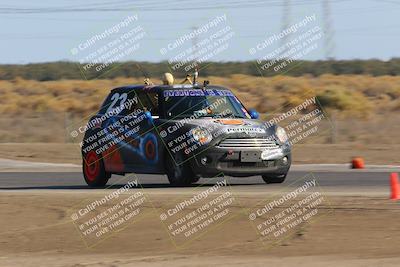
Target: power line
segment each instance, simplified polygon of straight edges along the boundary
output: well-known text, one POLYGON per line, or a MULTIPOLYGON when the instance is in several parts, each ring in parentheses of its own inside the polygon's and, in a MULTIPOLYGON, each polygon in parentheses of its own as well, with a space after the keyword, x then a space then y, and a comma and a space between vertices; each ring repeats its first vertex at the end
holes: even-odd
MULTIPOLYGON (((222 5, 201 5, 195 6, 178 4, 180 5, 171 7, 171 5, 176 5, 179 3, 175 1, 170 4, 162 5, 132 5, 128 3, 121 5, 114 5, 114 7, 75 7, 63 7, 41 8, 29 8, 7 7, 0 7, 0 14, 32 14, 55 13, 99 12, 110 12, 127 11, 131 9, 139 11, 176 11, 199 10, 227 9, 248 8, 267 6, 283 6, 282 1, 264 1, 258 0, 252 1, 250 0, 245 3, 242 1, 234 1, 226 2, 222 5)), ((316 4, 320 1, 312 0, 297 0, 291 4, 294 5, 305 5, 316 4)), ((340 2, 347 1, 349 0, 326 0, 330 2, 340 2)))

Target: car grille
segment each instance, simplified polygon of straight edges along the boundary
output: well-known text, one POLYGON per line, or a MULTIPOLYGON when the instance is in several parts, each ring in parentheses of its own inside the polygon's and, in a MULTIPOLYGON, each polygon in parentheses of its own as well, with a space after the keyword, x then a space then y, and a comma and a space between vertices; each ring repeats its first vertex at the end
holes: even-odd
POLYGON ((276 166, 276 162, 272 160, 273 161, 254 162, 245 162, 235 161, 227 162, 225 163, 227 168, 238 168, 242 169, 251 168, 271 168, 276 166))
POLYGON ((279 148, 279 146, 275 141, 266 139, 249 138, 245 138, 239 139, 228 138, 220 142, 220 143, 216 146, 220 148, 235 149, 270 149, 279 148))

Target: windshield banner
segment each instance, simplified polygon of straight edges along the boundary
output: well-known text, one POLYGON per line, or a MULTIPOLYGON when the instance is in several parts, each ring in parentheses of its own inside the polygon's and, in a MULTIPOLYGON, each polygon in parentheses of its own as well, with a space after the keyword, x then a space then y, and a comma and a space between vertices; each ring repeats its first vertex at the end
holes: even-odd
POLYGON ((215 90, 205 89, 207 90, 199 89, 178 89, 176 90, 165 90, 164 93, 164 97, 176 97, 197 96, 233 96, 233 93, 228 90, 215 90))

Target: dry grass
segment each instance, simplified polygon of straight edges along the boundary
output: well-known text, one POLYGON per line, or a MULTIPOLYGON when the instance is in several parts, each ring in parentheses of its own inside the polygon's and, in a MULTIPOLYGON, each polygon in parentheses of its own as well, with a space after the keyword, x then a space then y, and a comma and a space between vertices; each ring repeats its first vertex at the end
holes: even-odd
MULTIPOLYGON (((263 113, 278 109, 283 106, 292 107, 302 102, 306 97, 318 96, 323 106, 329 110, 337 110, 339 115, 343 117, 365 117, 377 113, 382 114, 400 110, 400 76, 382 76, 376 77, 361 75, 323 75, 317 78, 309 76, 297 77, 279 76, 262 78, 244 75, 233 75, 228 77, 203 77, 215 84, 225 85, 235 91, 247 106, 256 108, 263 113)), ((0 81, 0 112, 8 114, 22 114, 34 112, 69 112, 75 115, 85 115, 96 111, 98 107, 111 88, 131 84, 141 84, 143 79, 131 78, 118 78, 111 80, 66 80, 42 82, 29 80, 17 79, 10 81, 0 81)))
MULTIPOLYGON (((277 76, 273 77, 256 77, 244 75, 234 75, 226 77, 201 77, 215 83, 232 89, 248 108, 255 108, 261 113, 280 113, 303 102, 307 98, 317 96, 324 109, 330 114, 335 114, 335 119, 338 123, 337 136, 337 142, 357 142, 368 143, 373 142, 398 143, 397 134, 400 130, 397 122, 399 118, 397 114, 400 109, 400 76, 383 76, 375 77, 363 75, 324 75, 317 77, 306 76, 300 77, 277 76)), ((131 84, 142 84, 143 79, 133 78, 119 78, 111 80, 64 80, 43 82, 19 79, 10 81, 0 80, 0 122, 2 126, 0 130, 0 142, 43 142, 47 141, 64 142, 68 125, 80 120, 97 111, 104 98, 112 88, 131 84)), ((312 142, 325 143, 329 140, 329 134, 312 142)), ((152 82, 159 83, 155 78, 152 82)))

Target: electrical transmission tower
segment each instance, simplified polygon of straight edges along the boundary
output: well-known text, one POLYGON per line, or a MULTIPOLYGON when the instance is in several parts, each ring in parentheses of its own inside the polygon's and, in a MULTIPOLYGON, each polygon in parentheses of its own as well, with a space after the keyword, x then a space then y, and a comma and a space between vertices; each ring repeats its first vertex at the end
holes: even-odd
POLYGON ((325 0, 322 2, 323 8, 324 28, 324 33, 325 39, 324 37, 325 44, 324 42, 325 58, 328 59, 333 59, 334 57, 335 44, 334 39, 334 32, 331 13, 330 2, 329 0, 325 0))
MULTIPOLYGON (((335 47, 334 36, 333 22, 331 13, 330 0, 322 0, 323 20, 324 44, 325 59, 329 59, 334 58, 335 47)), ((291 0, 284 0, 283 5, 283 12, 281 28, 281 32, 288 28, 290 26, 291 4, 291 0)), ((289 42, 289 34, 281 38, 281 42, 280 47, 284 48, 282 53, 284 54, 287 50, 286 44, 289 42)))
MULTIPOLYGON (((284 8, 283 10, 282 25, 281 32, 287 29, 290 25, 290 21, 291 5, 291 0, 284 0, 283 7, 284 8)), ((289 40, 289 35, 284 35, 283 39, 282 37, 280 47, 283 48, 284 48, 282 54, 283 54, 287 51, 287 47, 285 47, 289 40)))

